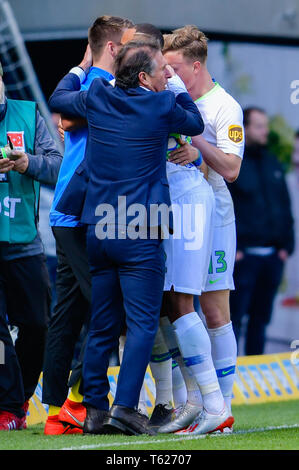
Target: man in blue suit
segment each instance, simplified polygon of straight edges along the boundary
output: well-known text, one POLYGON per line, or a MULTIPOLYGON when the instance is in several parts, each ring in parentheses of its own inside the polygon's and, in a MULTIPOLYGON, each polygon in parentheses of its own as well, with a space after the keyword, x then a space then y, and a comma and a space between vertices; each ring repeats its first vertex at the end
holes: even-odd
MULTIPOLYGON (((169 208, 171 204, 166 176, 166 153, 169 133, 176 132, 191 136, 200 134, 203 130, 203 121, 180 79, 169 70, 158 45, 154 43, 131 42, 123 47, 116 60, 116 86, 112 87, 108 82, 100 78, 94 80, 88 92, 78 90, 90 63, 81 63, 82 68, 75 67, 59 84, 49 101, 51 110, 87 119, 89 132, 85 160, 90 177, 81 220, 87 227, 87 246, 92 279, 92 315, 84 363, 84 403, 87 409, 87 419, 92 418, 94 433, 119 432, 129 434, 153 433, 147 426, 147 419, 136 410, 146 368, 149 361, 158 324, 163 290, 165 263, 161 242, 160 221, 155 217, 148 217, 160 204, 169 208), (114 403, 109 412, 107 370, 111 351, 117 347, 120 333, 125 323, 127 328, 127 337, 114 403), (171 91, 165 90, 167 83, 171 91)), ((72 203, 61 198, 59 210, 65 211, 64 203, 70 209, 72 203)), ((76 169, 79 174, 85 167, 76 169)))
MULTIPOLYGON (((86 409, 78 400, 80 396, 76 391, 81 380, 82 368, 81 357, 83 357, 90 315, 91 291, 91 280, 86 245, 86 228, 80 221, 80 210, 77 216, 75 211, 64 214, 56 209, 61 197, 68 189, 69 182, 78 175, 74 172, 84 158, 88 132, 87 125, 83 119, 68 119, 66 115, 61 117, 64 128, 69 131, 64 134, 65 151, 56 186, 54 198, 50 213, 50 222, 56 242, 58 264, 56 282, 57 300, 49 326, 44 360, 43 375, 43 403, 49 404, 49 415, 45 425, 44 433, 48 435, 68 433, 81 433, 86 413, 86 409), (78 352, 78 338, 82 345, 79 358, 75 365, 73 360, 75 348, 78 352), (69 376, 71 365, 73 366, 70 381, 69 376), (70 385, 72 393, 68 395, 70 385)), ((88 32, 89 53, 92 57, 92 65, 89 69, 84 80, 81 84, 81 90, 88 90, 93 80, 98 77, 102 77, 109 81, 114 79, 115 57, 120 49, 124 34, 135 33, 130 20, 112 16, 101 16, 94 21, 88 32)), ((84 200, 84 192, 85 174, 81 174, 75 198, 76 204, 80 207, 79 199, 84 200)))

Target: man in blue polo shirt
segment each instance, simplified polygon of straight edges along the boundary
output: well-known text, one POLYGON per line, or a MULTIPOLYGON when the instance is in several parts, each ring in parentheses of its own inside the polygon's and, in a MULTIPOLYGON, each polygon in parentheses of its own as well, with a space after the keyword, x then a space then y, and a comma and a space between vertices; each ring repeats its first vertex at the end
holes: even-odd
MULTIPOLYGON (((68 379, 76 344, 82 329, 88 326, 91 296, 91 281, 85 243, 85 228, 80 222, 80 208, 84 200, 87 175, 84 171, 84 157, 88 132, 87 125, 82 129, 82 122, 77 122, 62 116, 63 126, 72 132, 65 132, 65 152, 56 188, 52 207, 50 213, 50 223, 56 240, 58 265, 56 286, 57 296, 57 301, 49 327, 44 364, 43 383, 43 402, 49 405, 49 414, 45 427, 45 434, 81 433, 86 413, 86 408, 72 399, 72 394, 68 399, 68 379), (55 209, 70 184, 76 184, 76 194, 78 205, 78 213, 64 214, 55 209)), ((122 44, 122 37, 127 30, 133 28, 133 24, 129 20, 110 16, 102 16, 97 19, 89 30, 87 55, 92 54, 93 65, 81 86, 81 90, 87 90, 95 78, 102 77, 109 81, 113 79, 114 67, 114 60, 122 44)), ((81 374, 73 375, 73 385, 80 378, 81 374)))

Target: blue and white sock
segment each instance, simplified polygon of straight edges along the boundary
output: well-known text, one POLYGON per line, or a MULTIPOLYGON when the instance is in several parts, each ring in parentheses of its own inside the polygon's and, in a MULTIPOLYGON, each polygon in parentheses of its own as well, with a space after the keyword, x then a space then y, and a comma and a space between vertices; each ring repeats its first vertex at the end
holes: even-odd
POLYGON ((204 408, 210 413, 218 414, 223 410, 224 400, 219 384, 211 355, 211 344, 209 335, 203 323, 196 312, 191 312, 177 319, 173 324, 178 344, 186 367, 195 378, 201 394, 204 408))
POLYGON ((218 379, 221 390, 226 404, 229 410, 231 411, 231 403, 233 390, 233 386, 235 378, 235 372, 237 357, 237 345, 235 336, 232 325, 232 321, 227 324, 220 327, 208 330, 211 342, 212 356, 218 379))
POLYGON ((173 399, 172 394, 172 359, 160 328, 158 328, 154 344, 150 361, 150 366, 153 377, 155 381, 156 391, 156 396, 155 403, 156 407, 159 404, 166 405, 167 408, 172 408, 173 399))
POLYGON ((173 396, 175 409, 188 401, 193 404, 202 405, 201 395, 196 381, 192 374, 192 372, 188 370, 185 365, 179 348, 173 325, 171 323, 167 317, 162 317, 160 320, 160 326, 173 361, 177 363, 179 367, 173 369, 173 396))
POLYGON ((175 408, 179 408, 184 405, 187 401, 187 390, 185 382, 179 366, 176 360, 174 358, 172 361, 172 387, 174 406, 175 408))

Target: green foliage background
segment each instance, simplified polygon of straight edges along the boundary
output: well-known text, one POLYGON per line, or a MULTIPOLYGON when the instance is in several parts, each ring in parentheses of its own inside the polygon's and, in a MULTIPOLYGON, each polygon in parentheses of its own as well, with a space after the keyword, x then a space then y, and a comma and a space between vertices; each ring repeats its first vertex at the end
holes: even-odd
POLYGON ((275 154, 284 167, 285 171, 289 171, 291 168, 292 155, 294 143, 294 131, 287 123, 284 118, 280 115, 274 115, 270 120, 269 147, 270 151, 275 154))

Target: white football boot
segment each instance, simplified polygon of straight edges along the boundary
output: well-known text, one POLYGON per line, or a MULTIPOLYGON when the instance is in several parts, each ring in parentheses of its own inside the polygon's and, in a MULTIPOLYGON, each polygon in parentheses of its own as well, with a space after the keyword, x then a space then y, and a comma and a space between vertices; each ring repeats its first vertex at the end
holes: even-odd
POLYGON ((211 433, 219 431, 223 432, 225 428, 227 434, 227 429, 231 429, 234 422, 234 418, 230 415, 229 411, 225 405, 222 412, 218 414, 214 414, 208 413, 204 408, 202 411, 192 423, 189 427, 180 431, 176 432, 176 434, 187 435, 197 435, 211 433))
POLYGON ((178 416, 174 415, 175 419, 166 425, 162 426, 158 429, 158 433, 173 433, 189 426, 194 420, 201 412, 203 408, 199 405, 195 405, 188 402, 183 406, 181 411, 178 416))

